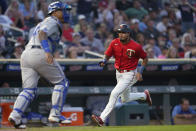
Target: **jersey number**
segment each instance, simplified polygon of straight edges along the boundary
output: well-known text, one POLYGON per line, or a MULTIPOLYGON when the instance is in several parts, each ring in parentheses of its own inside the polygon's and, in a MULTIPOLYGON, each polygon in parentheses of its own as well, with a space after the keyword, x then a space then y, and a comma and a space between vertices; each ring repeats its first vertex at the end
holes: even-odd
POLYGON ((34 28, 33 36, 35 36, 38 32, 40 28, 40 25, 37 25, 35 29, 34 28))

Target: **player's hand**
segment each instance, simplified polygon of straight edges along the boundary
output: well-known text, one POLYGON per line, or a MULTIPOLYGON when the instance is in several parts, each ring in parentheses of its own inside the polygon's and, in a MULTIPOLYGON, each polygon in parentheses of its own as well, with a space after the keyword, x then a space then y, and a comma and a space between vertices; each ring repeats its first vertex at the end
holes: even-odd
POLYGON ((53 62, 53 57, 51 53, 45 53, 46 57, 46 60, 48 64, 52 64, 53 62))
POLYGON ((103 62, 99 62, 99 66, 102 67, 106 66, 105 65, 105 63, 103 62))
POLYGON ((142 75, 141 73, 137 72, 136 77, 137 81, 142 81, 143 80, 142 75))
POLYGON ((104 67, 106 65, 107 61, 108 60, 104 59, 103 60, 99 62, 99 66, 102 67, 104 67))

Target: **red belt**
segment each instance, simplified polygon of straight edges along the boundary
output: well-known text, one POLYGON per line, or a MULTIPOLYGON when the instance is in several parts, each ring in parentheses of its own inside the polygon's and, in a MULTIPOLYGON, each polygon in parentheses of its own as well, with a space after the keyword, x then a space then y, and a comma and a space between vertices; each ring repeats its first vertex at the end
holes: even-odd
POLYGON ((120 73, 123 73, 133 71, 131 70, 126 70, 118 69, 116 70, 120 73))

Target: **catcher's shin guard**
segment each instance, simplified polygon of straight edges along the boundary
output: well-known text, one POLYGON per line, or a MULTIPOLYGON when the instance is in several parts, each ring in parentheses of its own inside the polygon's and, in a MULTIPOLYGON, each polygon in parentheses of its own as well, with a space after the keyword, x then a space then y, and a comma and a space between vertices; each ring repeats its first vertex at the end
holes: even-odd
POLYGON ((63 107, 64 102, 66 98, 67 93, 69 85, 69 81, 66 79, 64 80, 60 83, 56 85, 55 85, 52 96, 52 108, 50 112, 49 119, 49 121, 51 117, 59 117, 60 119, 62 109, 63 107))
POLYGON ((18 116, 22 116, 22 115, 30 103, 34 98, 36 94, 37 88, 24 88, 23 90, 18 96, 15 102, 12 113, 9 115, 18 116))

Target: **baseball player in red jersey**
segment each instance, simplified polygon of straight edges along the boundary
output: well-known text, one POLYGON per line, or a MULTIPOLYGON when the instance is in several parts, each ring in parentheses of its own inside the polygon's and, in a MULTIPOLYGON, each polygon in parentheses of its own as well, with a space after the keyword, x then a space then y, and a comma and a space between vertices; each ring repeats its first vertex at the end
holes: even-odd
POLYGON ((103 126, 103 125, 109 114, 110 114, 114 107, 119 96, 120 96, 123 103, 132 101, 137 100, 144 100, 150 105, 152 105, 152 101, 148 90, 143 91, 145 92, 135 93, 130 93, 130 87, 138 81, 142 81, 142 73, 148 61, 147 55, 142 48, 142 46, 130 38, 130 30, 127 24, 121 24, 118 30, 118 34, 119 38, 114 39, 110 44, 108 48, 105 52, 105 56, 103 60, 99 63, 102 68, 112 56, 115 58, 115 62, 116 74, 117 84, 113 90, 112 91, 110 96, 109 101, 104 110, 101 114, 100 116, 92 115, 92 120, 99 126, 103 126), (138 64, 139 58, 143 59, 141 66, 137 68, 138 64))

